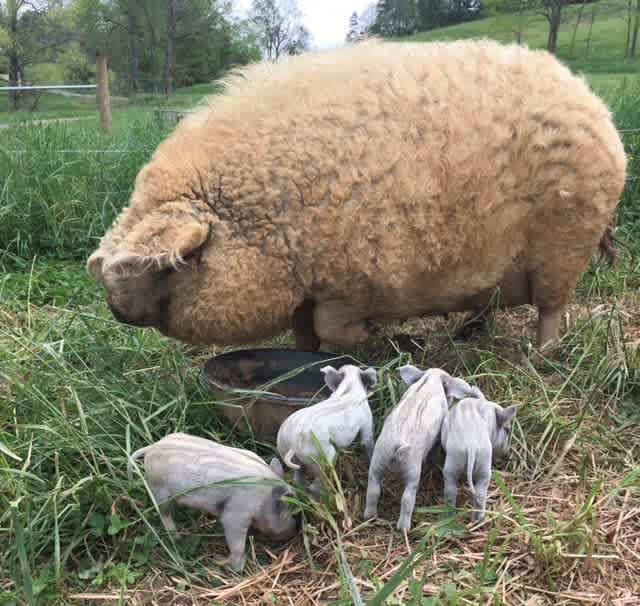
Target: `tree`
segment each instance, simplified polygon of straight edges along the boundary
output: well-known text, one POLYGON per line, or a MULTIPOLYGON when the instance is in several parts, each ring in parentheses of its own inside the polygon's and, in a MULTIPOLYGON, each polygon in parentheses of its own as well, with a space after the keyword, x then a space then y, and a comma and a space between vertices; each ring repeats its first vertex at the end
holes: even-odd
POLYGON ((419 27, 422 31, 438 28, 447 22, 447 6, 443 0, 417 0, 417 11, 419 27))
POLYGON ((549 27, 547 43, 547 50, 556 55, 557 48, 559 29, 562 22, 562 10, 569 0, 543 0, 542 12, 549 24, 549 27))
MULTIPOLYGON (((0 12, 0 27, 4 41, 3 47, 7 60, 9 85, 16 86, 24 82, 25 67, 34 63, 54 60, 59 51, 68 43, 71 33, 67 10, 61 3, 55 1, 47 2, 43 0, 5 0, 4 10, 0 12)), ((11 109, 18 109, 20 102, 19 92, 11 92, 11 109)))
POLYGON ((626 18, 627 24, 625 46, 625 57, 634 57, 636 53, 637 42, 640 25, 640 0, 638 0, 634 9, 633 0, 628 0, 627 7, 627 14, 626 18))
POLYGON ((632 36, 630 49, 629 53, 631 57, 636 57, 637 45, 640 29, 640 0, 637 0, 635 16, 632 36))
POLYGON ((128 0, 127 5, 127 31, 129 47, 130 81, 130 93, 135 94, 140 91, 139 70, 139 21, 138 0, 128 0))
POLYGON ((355 43, 359 41, 361 37, 360 26, 358 15, 356 11, 354 11, 351 16, 349 22, 349 29, 346 38, 346 43, 355 43))
POLYGON ((176 21, 176 0, 167 0, 167 28, 165 54, 164 77, 164 93, 169 96, 174 93, 173 84, 173 74, 175 62, 176 21))
POLYGON ((298 54, 308 48, 310 41, 310 33, 302 23, 302 14, 295 0, 252 0, 251 18, 261 35, 262 43, 267 58, 272 61, 277 61, 282 54, 298 54))

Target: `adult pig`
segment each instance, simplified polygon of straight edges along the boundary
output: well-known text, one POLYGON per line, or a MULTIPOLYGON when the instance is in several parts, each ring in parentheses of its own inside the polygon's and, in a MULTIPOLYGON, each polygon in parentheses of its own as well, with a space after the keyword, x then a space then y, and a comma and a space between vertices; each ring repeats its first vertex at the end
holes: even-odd
POLYGON ((610 252, 610 225, 624 185, 627 159, 609 111, 583 80, 548 53, 489 41, 460 41, 447 43, 361 44, 249 67, 229 82, 228 91, 180 123, 138 175, 130 202, 88 261, 88 270, 106 287, 108 304, 119 321, 138 326, 154 326, 167 335, 192 343, 238 344, 268 338, 293 326, 299 348, 316 349, 321 341, 347 346, 366 340, 368 322, 485 308, 499 287, 499 304, 508 307, 531 303, 537 305, 539 346, 558 339, 565 307, 599 242, 610 252))

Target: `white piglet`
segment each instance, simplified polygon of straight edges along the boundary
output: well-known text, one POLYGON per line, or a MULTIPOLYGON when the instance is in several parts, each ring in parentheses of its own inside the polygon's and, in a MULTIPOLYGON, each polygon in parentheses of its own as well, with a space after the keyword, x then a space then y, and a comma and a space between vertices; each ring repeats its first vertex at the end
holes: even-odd
POLYGON ((319 403, 297 411, 288 417, 280 427, 277 437, 277 448, 286 465, 295 471, 295 481, 304 485, 306 475, 314 478, 309 487, 310 492, 316 496, 320 495, 322 484, 322 473, 319 465, 321 458, 313 436, 315 436, 328 461, 333 463, 336 453, 336 448, 347 448, 358 438, 365 448, 370 459, 374 444, 373 419, 368 400, 368 393, 377 383, 377 373, 372 367, 362 371, 356 365, 344 365, 338 371, 330 366, 322 368, 326 384, 333 393, 329 398, 319 403))
POLYGON ((399 369, 402 380, 410 386, 400 401, 388 415, 376 444, 369 471, 365 513, 365 519, 376 517, 383 477, 387 468, 401 472, 405 487, 402 497, 400 515, 397 522, 397 529, 409 530, 423 464, 429 453, 439 442, 441 426, 447 413, 449 401, 480 394, 479 390, 460 379, 452 377, 441 369, 422 370, 407 364, 399 369))
POLYGON ((130 479, 135 459, 144 455, 144 467, 148 485, 159 508, 162 522, 167 531, 176 534, 176 528, 172 515, 173 503, 199 509, 219 517, 230 553, 230 567, 239 573, 245 565, 245 543, 249 527, 253 527, 266 536, 283 541, 290 539, 296 532, 296 520, 291 507, 281 497, 293 493, 293 488, 281 481, 283 470, 279 461, 274 458, 269 466, 257 455, 249 451, 225 446, 209 440, 182 433, 173 433, 149 446, 139 449, 130 456, 128 468, 130 479))
POLYGON ((490 482, 492 469, 492 460, 509 457, 511 428, 518 406, 514 405, 505 408, 482 397, 463 399, 451 408, 442 426, 441 439, 445 455, 445 463, 443 471, 445 501, 454 507, 456 503, 458 477, 465 475, 473 497, 475 510, 472 516, 472 521, 481 521, 485 516, 488 487, 490 482))

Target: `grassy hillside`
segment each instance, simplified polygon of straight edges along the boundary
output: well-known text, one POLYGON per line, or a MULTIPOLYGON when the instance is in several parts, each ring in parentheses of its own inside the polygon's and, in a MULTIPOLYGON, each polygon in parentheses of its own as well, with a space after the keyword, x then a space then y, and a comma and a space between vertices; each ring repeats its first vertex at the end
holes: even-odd
MULTIPOLYGON (((580 5, 573 5, 565 8, 559 37, 558 56, 570 65, 574 70, 598 75, 595 81, 602 82, 617 80, 622 75, 637 77, 640 73, 640 56, 633 59, 624 59, 624 50, 626 35, 626 0, 601 0, 594 3, 585 5, 572 52, 571 45, 574 29, 578 19, 580 5), (590 49, 587 46, 592 10, 594 17, 590 49)), ((522 16, 507 14, 487 18, 450 27, 420 33, 410 38, 419 41, 448 40, 483 37, 488 37, 504 42, 515 41, 517 30, 522 29, 522 42, 537 48, 546 48, 548 24, 544 16, 534 11, 526 11, 522 16)))
MULTIPOLYGON (((8 93, 0 93, 0 124, 5 124, 30 120, 42 120, 58 118, 79 117, 97 117, 97 108, 95 99, 93 95, 83 96, 65 96, 54 93, 45 93, 41 94, 33 111, 34 104, 36 99, 34 94, 25 95, 21 111, 10 113, 8 93)), ((200 84, 194 86, 177 89, 174 95, 168 98, 162 95, 143 94, 127 100, 121 99, 114 99, 113 103, 114 113, 142 108, 149 110, 155 108, 170 108, 175 109, 191 107, 218 89, 217 84, 200 84)))

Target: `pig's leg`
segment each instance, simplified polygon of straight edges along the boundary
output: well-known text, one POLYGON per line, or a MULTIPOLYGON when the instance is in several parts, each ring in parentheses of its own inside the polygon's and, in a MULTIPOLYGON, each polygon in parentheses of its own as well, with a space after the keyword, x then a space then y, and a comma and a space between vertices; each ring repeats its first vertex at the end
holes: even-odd
POLYGON ((364 514, 364 519, 369 519, 377 517, 377 508, 382 486, 382 481, 387 462, 384 457, 380 454, 380 450, 374 450, 369 469, 366 502, 364 514))
POLYGON ((454 507, 456 506, 457 490, 457 481, 460 470, 460 465, 453 454, 448 454, 447 453, 443 470, 444 488, 444 497, 445 503, 454 507))
POLYGON ((541 351, 552 345, 559 340, 563 322, 563 318, 565 310, 564 306, 551 310, 540 307, 538 309, 539 316, 538 329, 538 347, 541 351))
POLYGON ((487 496, 491 475, 491 471, 490 462, 486 461, 480 462, 480 470, 475 474, 473 479, 474 483, 474 493, 473 498, 475 511, 472 514, 472 521, 477 522, 485 518, 487 496))
POLYGON ((312 301, 305 300, 294 312, 292 320, 292 325, 295 337, 296 349, 307 351, 317 351, 320 346, 320 340, 317 335, 314 328, 314 312, 313 314, 314 305, 312 301))
POLYGON ((413 463, 405 472, 405 488, 402 496, 400 514, 397 524, 398 530, 408 530, 411 525, 411 520, 415 504, 416 494, 420 479, 422 464, 422 459, 416 463, 413 463))
POLYGON ((159 504, 160 518, 163 525, 167 532, 175 536, 179 535, 173 518, 173 509, 172 504, 166 503, 164 504, 159 504))
POLYGON ((373 423, 373 419, 371 415, 363 425, 360 431, 360 440, 366 451, 367 457, 370 462, 371 462, 373 456, 375 443, 374 436, 373 423))
POLYGON ((306 479, 305 474, 302 468, 299 468, 294 470, 294 482, 300 486, 304 486, 306 482, 306 479))
POLYGON ((367 329, 366 316, 363 312, 351 307, 347 303, 333 300, 317 303, 314 309, 314 323, 315 331, 322 341, 338 345, 351 346, 363 342, 370 336, 367 329))
MULTIPOLYGON (((325 484, 321 468, 319 463, 320 458, 318 455, 318 461, 312 461, 309 467, 313 478, 313 480, 309 487, 309 492, 316 498, 320 498, 324 484, 325 484)), ((336 450, 331 443, 322 446, 328 463, 333 464, 336 454, 336 450)))
POLYGON ((179 535, 173 518, 173 503, 170 499, 170 494, 164 489, 155 487, 152 485, 150 486, 155 500, 158 506, 161 521, 166 531, 175 536, 179 535))
POLYGON ((230 552, 230 567, 236 572, 242 572, 246 561, 245 547, 247 534, 250 524, 250 520, 230 502, 225 508, 221 516, 221 522, 224 529, 226 542, 230 552))

